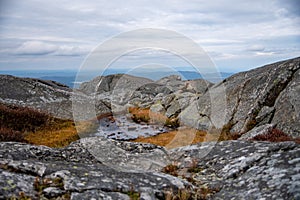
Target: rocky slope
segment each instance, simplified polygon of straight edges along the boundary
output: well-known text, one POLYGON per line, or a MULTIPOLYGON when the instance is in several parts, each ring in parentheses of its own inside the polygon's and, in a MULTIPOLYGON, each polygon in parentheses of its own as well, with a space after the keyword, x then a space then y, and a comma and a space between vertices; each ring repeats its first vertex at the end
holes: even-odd
POLYGON ((39 110, 46 111, 58 117, 63 118, 72 118, 71 105, 71 101, 69 100, 72 94, 72 90, 68 87, 59 83, 53 81, 49 81, 37 79, 27 78, 20 78, 8 75, 0 75, 0 102, 7 104, 13 104, 21 106, 25 106, 33 108, 39 110))
MULTIPOLYGON (((224 88, 226 91, 226 101, 224 105, 226 108, 226 119, 221 123, 226 129, 232 133, 244 133, 249 131, 255 127, 266 124, 273 124, 286 133, 295 137, 300 137, 300 109, 300 95, 300 58, 296 58, 268 65, 245 72, 239 73, 228 78, 218 84, 211 87, 209 91, 192 103, 186 110, 181 113, 182 120, 193 118, 193 123, 187 121, 183 121, 197 128, 204 129, 214 126, 210 119, 212 117, 211 110, 212 101, 217 101, 222 98, 223 94, 218 92, 224 88), (215 94, 214 99, 211 99, 211 94, 215 94), (190 117, 185 117, 186 114, 190 117)), ((222 107, 219 112, 223 112, 222 107)))
MULTIPOLYGON (((86 102, 91 101, 91 97, 87 95, 80 91, 75 92, 69 87, 59 83, 53 81, 30 78, 21 78, 8 75, 0 75, 0 102, 9 105, 15 105, 25 107, 29 107, 41 111, 46 112, 58 118, 67 119, 73 119, 72 103, 72 99, 76 99, 76 102, 84 104, 86 102)), ((99 114, 110 112, 110 110, 102 101, 98 101, 96 105, 99 114)), ((84 112, 84 107, 82 107, 80 111, 84 112)))
POLYGON ((243 134, 256 127, 267 124, 273 124, 279 129, 294 137, 300 137, 300 107, 299 98, 300 90, 299 86, 300 80, 300 57, 264 66, 245 72, 236 74, 215 85, 203 80, 182 81, 179 76, 169 76, 155 82, 149 79, 121 74, 97 77, 91 81, 82 84, 78 90, 73 91, 69 88, 56 82, 25 78, 20 78, 4 75, 0 75, 0 101, 7 104, 15 104, 30 107, 49 112, 57 117, 72 119, 72 100, 76 109, 76 113, 85 113, 89 106, 83 106, 93 103, 90 107, 96 110, 96 115, 100 115, 105 113, 126 111, 127 107, 149 107, 153 112, 157 112, 171 118, 179 118, 181 123, 202 130, 208 130, 212 128, 226 129, 227 132, 243 134))
POLYGON ((299 97, 300 91, 299 85, 300 81, 300 58, 296 58, 268 65, 255 69, 249 71, 236 74, 215 85, 202 80, 183 81, 177 76, 169 76, 155 82, 148 79, 127 76, 114 75, 106 77, 98 77, 90 82, 84 83, 80 88, 80 90, 91 96, 95 96, 96 102, 100 100, 117 112, 126 110, 129 106, 144 107, 149 107, 153 112, 157 112, 164 115, 169 118, 179 118, 181 124, 187 125, 202 130, 218 129, 224 130, 230 134, 243 134, 251 130, 256 127, 267 124, 272 124, 286 133, 294 137, 300 137, 300 109, 299 97), (96 92, 96 87, 99 82, 101 83, 96 92))

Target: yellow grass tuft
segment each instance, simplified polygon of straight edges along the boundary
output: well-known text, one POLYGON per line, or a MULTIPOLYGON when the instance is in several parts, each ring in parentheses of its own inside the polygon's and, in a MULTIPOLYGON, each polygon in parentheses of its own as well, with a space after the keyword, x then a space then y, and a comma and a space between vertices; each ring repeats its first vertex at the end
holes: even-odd
POLYGON ((191 144, 195 144, 200 142, 213 141, 218 141, 219 135, 220 134, 208 134, 207 132, 194 129, 190 128, 180 128, 182 129, 172 131, 154 136, 150 137, 141 137, 131 141, 136 142, 138 142, 155 144, 156 145, 163 146, 169 149, 184 146, 191 144))
POLYGON ((164 115, 160 113, 151 112, 149 108, 142 108, 134 107, 130 107, 128 110, 131 115, 132 120, 136 122, 136 123, 145 122, 149 124, 159 124, 175 128, 179 126, 179 122, 177 118, 169 118, 164 115))

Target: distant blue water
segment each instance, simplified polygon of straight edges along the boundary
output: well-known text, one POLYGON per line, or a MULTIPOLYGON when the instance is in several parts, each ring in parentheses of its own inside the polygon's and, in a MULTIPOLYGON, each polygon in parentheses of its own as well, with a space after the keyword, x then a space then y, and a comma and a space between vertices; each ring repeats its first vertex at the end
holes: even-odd
MULTIPOLYGON (((52 80, 64 84, 68 86, 78 88, 79 84, 83 82, 88 81, 101 74, 98 74, 94 72, 89 72, 81 73, 80 77, 76 79, 77 71, 67 70, 42 70, 36 71, 38 70, 11 71, 7 70, 5 71, 0 71, 0 74, 7 74, 19 77, 40 78, 38 79, 52 80)), ((172 71, 165 71, 161 72, 157 71, 147 72, 139 71, 135 71, 135 72, 128 73, 132 75, 139 76, 149 78, 153 80, 157 80, 161 78, 169 75, 176 74, 181 76, 183 80, 191 80, 198 79, 202 78, 201 74, 191 71, 180 71, 176 72, 172 71)), ((208 80, 212 82, 218 82, 232 75, 234 73, 225 73, 221 72, 219 77, 219 74, 205 74, 204 77, 208 80)), ((127 73, 125 71, 110 69, 105 71, 102 75, 107 75, 119 73, 127 73)))

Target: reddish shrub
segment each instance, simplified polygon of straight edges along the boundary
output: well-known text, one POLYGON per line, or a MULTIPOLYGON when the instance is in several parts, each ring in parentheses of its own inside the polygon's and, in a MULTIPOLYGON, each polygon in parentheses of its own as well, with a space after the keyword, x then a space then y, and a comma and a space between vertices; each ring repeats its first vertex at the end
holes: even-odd
POLYGON ((0 141, 8 141, 25 142, 25 132, 34 132, 40 128, 44 127, 50 123, 53 118, 49 115, 32 109, 31 108, 15 106, 0 104, 0 141))
POLYGON ((290 141, 294 141, 298 143, 300 143, 300 138, 297 138, 295 139, 288 135, 282 131, 278 129, 274 128, 266 134, 262 135, 255 136, 252 140, 257 141, 264 141, 277 142, 290 141))
POLYGON ((49 115, 45 113, 34 110, 30 108, 25 107, 9 106, 1 104, 0 105, 0 127, 2 127, 10 129, 17 131, 25 132, 28 131, 36 131, 36 129, 42 126, 44 126, 48 124, 52 117, 49 115))
POLYGON ((2 127, 0 127, 0 141, 11 141, 20 142, 24 142, 24 134, 22 132, 18 131, 14 131, 14 130, 2 127))

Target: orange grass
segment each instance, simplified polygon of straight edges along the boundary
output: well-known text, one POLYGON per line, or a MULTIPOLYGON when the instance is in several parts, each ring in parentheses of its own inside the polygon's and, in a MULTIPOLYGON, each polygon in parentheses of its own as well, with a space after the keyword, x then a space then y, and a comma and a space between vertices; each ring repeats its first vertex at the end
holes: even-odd
POLYGON ((131 115, 132 115, 131 117, 134 122, 139 123, 144 122, 150 124, 159 124, 175 128, 179 126, 179 123, 177 118, 169 118, 164 115, 160 113, 151 112, 149 108, 142 108, 134 107, 130 107, 128 110, 131 115))
POLYGON ((211 141, 218 141, 219 135, 220 134, 209 134, 205 131, 201 131, 189 128, 180 128, 182 129, 172 131, 154 136, 145 138, 143 137, 138 138, 134 140, 131 141, 136 142, 138 142, 155 144, 161 146, 163 146, 169 149, 184 146, 191 144, 195 144, 200 142, 211 141))
POLYGON ((143 108, 132 107, 128 108, 129 113, 133 114, 132 115, 131 119, 137 123, 144 122, 148 123, 150 119, 149 112, 149 108, 143 108))
POLYGON ((38 145, 43 145, 51 147, 61 147, 66 146, 72 142, 78 140, 79 138, 74 124, 71 120, 66 122, 61 123, 63 124, 56 125, 59 127, 55 127, 47 128, 26 134, 25 139, 27 143, 38 145))
POLYGON ((94 130, 96 124, 91 121, 76 123, 76 128, 73 121, 66 121, 62 122, 58 122, 55 126, 48 127, 42 130, 41 130, 34 132, 28 133, 25 137, 26 142, 31 144, 40 145, 44 145, 49 147, 53 147, 57 148, 66 146, 80 138, 78 132, 81 134, 87 134, 93 130, 94 130))

